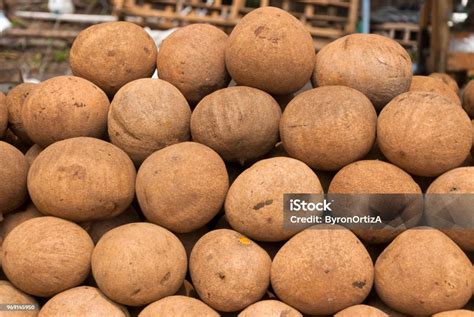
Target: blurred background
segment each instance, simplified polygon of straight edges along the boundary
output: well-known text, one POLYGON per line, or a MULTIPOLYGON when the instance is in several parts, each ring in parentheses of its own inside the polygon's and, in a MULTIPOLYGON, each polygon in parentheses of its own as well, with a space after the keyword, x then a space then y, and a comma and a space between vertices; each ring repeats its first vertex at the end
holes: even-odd
POLYGON ((453 76, 461 85, 474 75, 474 0, 288 0, 0 0, 0 91, 5 91, 22 82, 38 82, 57 75, 71 74, 67 61, 70 47, 77 33, 91 24, 121 20, 132 21, 145 27, 158 44, 177 27, 193 23, 210 23, 230 33, 242 16, 257 7, 270 5, 282 8, 301 20, 313 36, 316 51, 334 39, 354 32, 375 33, 395 39, 408 50, 414 63, 414 71, 419 74, 446 72, 453 76))

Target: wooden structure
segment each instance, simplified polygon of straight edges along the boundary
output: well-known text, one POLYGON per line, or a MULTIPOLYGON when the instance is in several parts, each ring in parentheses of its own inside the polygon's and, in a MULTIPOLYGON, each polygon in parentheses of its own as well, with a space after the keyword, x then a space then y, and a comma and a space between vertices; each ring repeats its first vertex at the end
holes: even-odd
POLYGON ((417 39, 418 39, 419 28, 419 24, 407 23, 400 23, 389 23, 375 24, 371 25, 371 33, 379 34, 393 39, 400 43, 403 47, 410 51, 416 51, 418 43, 417 39))

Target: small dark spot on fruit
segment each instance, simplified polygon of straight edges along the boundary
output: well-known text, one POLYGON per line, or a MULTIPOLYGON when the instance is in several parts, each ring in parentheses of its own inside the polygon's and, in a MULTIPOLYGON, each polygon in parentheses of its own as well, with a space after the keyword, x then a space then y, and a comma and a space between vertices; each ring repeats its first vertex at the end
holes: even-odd
POLYGON ((453 192, 458 190, 458 188, 456 187, 452 187, 450 190, 450 192, 453 192))
POLYGON ((160 284, 164 284, 168 279, 169 281, 169 279, 171 275, 171 273, 169 272, 167 272, 160 281, 160 284))
POLYGON ((258 210, 264 207, 272 204, 273 202, 273 200, 267 200, 256 204, 253 208, 254 210, 258 210))
POLYGON ((328 274, 328 273, 331 271, 327 269, 323 271, 325 272, 324 273, 328 274))
POLYGON ((151 52, 150 51, 147 47, 144 47, 145 54, 146 52, 147 54, 151 52))
POLYGON ((224 278, 225 280, 225 274, 222 272, 218 272, 218 277, 223 280, 224 278))
POLYGON ((366 284, 366 282, 364 281, 356 281, 352 283, 352 286, 356 288, 362 289, 366 284))
POLYGON ((265 26, 260 26, 256 28, 254 32, 255 36, 259 36, 265 29, 265 26))
POLYGON ((132 296, 138 294, 141 290, 141 288, 139 288, 137 289, 132 292, 132 296))

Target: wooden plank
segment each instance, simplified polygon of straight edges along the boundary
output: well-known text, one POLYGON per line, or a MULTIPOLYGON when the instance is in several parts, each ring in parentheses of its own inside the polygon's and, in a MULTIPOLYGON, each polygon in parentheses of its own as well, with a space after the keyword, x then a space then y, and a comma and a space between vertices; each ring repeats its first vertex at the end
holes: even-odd
POLYGON ((432 24, 431 41, 429 71, 432 72, 446 72, 447 62, 447 56, 449 45, 449 28, 448 24, 449 18, 452 8, 452 2, 444 0, 432 0, 432 24))

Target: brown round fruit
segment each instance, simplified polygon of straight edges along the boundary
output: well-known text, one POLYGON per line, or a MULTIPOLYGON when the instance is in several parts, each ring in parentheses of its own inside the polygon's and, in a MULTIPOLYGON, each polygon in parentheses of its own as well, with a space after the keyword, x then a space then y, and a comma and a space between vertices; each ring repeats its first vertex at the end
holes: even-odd
POLYGON ((175 31, 161 43, 157 60, 158 77, 169 82, 179 89, 191 105, 195 105, 204 97, 219 89, 227 87, 230 81, 230 77, 226 70, 225 61, 225 52, 226 42, 228 37, 226 33, 214 26, 207 24, 202 24, 198 23, 185 26, 175 31))
POLYGON ((94 83, 107 93, 109 96, 113 96, 120 88, 129 82, 141 78, 151 77, 156 67, 157 50, 155 42, 146 32, 142 27, 128 22, 111 22, 93 25, 80 32, 73 44, 70 53, 70 65, 72 70, 75 75, 86 79, 94 83))
POLYGON ((207 145, 219 153, 224 160, 243 164, 258 159, 271 150, 278 140, 278 128, 281 115, 281 109, 274 99, 269 94, 254 88, 237 86, 219 90, 204 98, 194 110, 191 119, 191 130, 194 141, 207 145))
POLYGON ((24 129, 32 141, 43 148, 55 142, 74 137, 87 136, 100 138, 106 133, 107 115, 109 108, 109 102, 107 96, 97 86, 86 80, 78 77, 68 76, 58 76, 45 81, 32 90, 24 103, 21 114, 24 129))
POLYGON ((132 223, 115 228, 106 233, 99 241, 94 250, 92 258, 92 270, 94 278, 99 288, 111 299, 122 304, 132 306, 142 306, 158 300, 164 297, 175 294, 183 283, 187 268, 187 260, 184 248, 176 236, 164 228, 150 223, 132 223))
POLYGON ((290 14, 278 8, 272 7, 263 7, 253 10, 244 16, 233 30, 228 39, 225 54, 226 66, 232 78, 240 85, 254 87, 276 95, 283 95, 297 91, 309 81, 314 66, 315 58, 314 45, 310 34, 303 24, 290 14))
POLYGON ((8 92, 6 101, 8 109, 8 119, 10 127, 15 134, 23 142, 27 144, 32 144, 32 142, 27 134, 23 124, 22 115, 22 111, 25 101, 33 89, 38 86, 37 84, 27 83, 22 83, 8 92))
POLYGON ((307 91, 299 95, 288 104, 282 116, 280 127, 280 133, 283 145, 289 155, 306 163, 313 169, 335 171, 350 163, 363 158, 370 150, 375 142, 376 132, 377 115, 369 99, 357 90, 348 87, 336 86, 324 86, 307 91))
POLYGON ((435 93, 448 99, 452 102, 458 105, 462 105, 460 99, 457 93, 450 87, 440 79, 428 76, 413 76, 409 92, 410 91, 414 91, 427 92, 435 93))
POLYGON ((367 96, 378 110, 382 109, 388 102, 396 96, 409 90, 412 77, 412 63, 410 57, 404 48, 395 41, 384 36, 373 34, 353 34, 337 39, 324 47, 317 53, 315 71, 312 78, 313 86, 339 85, 351 87, 360 91, 367 96))
POLYGON ((25 154, 25 157, 30 167, 33 163, 33 162, 43 150, 39 145, 35 144, 32 146, 31 146, 25 154))
POLYGON ((285 218, 283 211, 283 195, 289 193, 303 193, 322 194, 323 192, 320 182, 316 174, 305 164, 295 159, 283 157, 278 157, 259 161, 239 175, 230 188, 225 201, 225 210, 227 219, 232 228, 254 239, 262 241, 279 241, 288 239, 297 232, 301 230, 298 226, 290 227, 284 225, 285 218))
POLYGON ((62 291, 81 284, 86 278, 90 270, 91 257, 94 246, 90 237, 81 227, 68 221, 53 217, 39 217, 25 221, 10 232, 3 242, 3 254, 2 265, 4 272, 8 278, 15 286, 29 294, 44 297, 49 297, 62 291))
POLYGON ((165 148, 154 153, 144 161, 137 175, 136 190, 138 201, 145 216, 150 222, 163 226, 175 232, 183 233, 193 231, 207 224, 220 210, 223 204, 229 185, 228 177, 225 165, 223 161, 216 152, 204 145, 193 142, 183 142, 165 148))
POLYGON ((471 317, 473 316, 473 312, 472 310, 458 309, 460 310, 455 310, 442 312, 438 313, 432 315, 432 317, 471 317))
POLYGON ((125 210, 131 203, 134 197, 134 189, 136 172, 132 162, 125 153, 113 145, 104 141, 92 138, 81 137, 66 140, 56 143, 43 150, 33 163, 28 173, 28 189, 32 200, 40 212, 51 215, 75 221, 86 221, 97 220, 116 216, 125 210))
POLYGON ((389 317, 389 315, 382 311, 374 307, 368 306, 369 305, 364 305, 360 304, 362 305, 357 305, 349 307, 335 314, 334 317, 355 317, 359 316, 370 317, 389 317))
POLYGON ((464 89, 463 94, 463 107, 470 117, 474 117, 474 80, 470 80, 464 89))
POLYGON ((330 315, 350 306, 361 303, 368 295, 372 287, 374 272, 373 263, 367 251, 358 239, 350 230, 340 227, 319 225, 307 229, 299 233, 289 240, 279 251, 273 261, 271 272, 271 283, 276 294, 282 301, 308 315, 330 315))
POLYGON ((15 228, 19 225, 28 220, 31 219, 44 216, 44 215, 40 213, 34 205, 30 203, 28 206, 13 213, 10 213, 5 216, 2 222, 0 222, 0 239, 4 240, 9 233, 15 228))
POLYGON ((109 299, 97 288, 88 286, 80 286, 62 292, 49 299, 41 309, 38 316, 43 317, 84 316, 85 317, 91 316, 124 317, 128 317, 129 315, 126 308, 113 302, 109 299))
POLYGON ((139 317, 158 317, 162 316, 187 317, 218 317, 220 315, 210 307, 198 299, 176 295, 163 298, 149 305, 142 310, 138 316, 139 317))
POLYGON ((434 78, 439 79, 449 86, 457 95, 459 92, 459 87, 455 79, 449 75, 445 73, 440 73, 434 72, 436 73, 432 73, 428 76, 434 78))
POLYGON ((379 115, 377 129, 378 143, 382 152, 388 160, 410 173, 415 175, 431 177, 440 175, 446 171, 461 165, 468 155, 472 146, 472 140, 473 136, 471 123, 465 112, 459 107, 445 98, 436 94, 428 92, 408 92, 397 97, 388 104, 379 115))
POLYGON ((34 309, 27 311, 2 311, 1 316, 4 317, 34 317, 38 316, 38 312, 39 306, 36 300, 32 297, 13 286, 11 283, 5 280, 0 280, 0 305, 10 305, 14 304, 21 305, 35 305, 34 309))
POLYGON ((276 300, 264 300, 253 304, 249 306, 240 313, 237 317, 272 317, 276 316, 293 317, 303 317, 302 314, 292 307, 280 301, 276 300))
POLYGON ((126 152, 136 164, 142 163, 144 159, 154 152, 172 144, 190 140, 190 127, 191 109, 182 94, 171 84, 162 80, 149 78, 136 80, 126 85, 119 90, 112 101, 108 117, 108 131, 111 142, 126 152))
POLYGON ((189 268, 194 287, 202 300, 215 309, 225 312, 231 312, 238 311, 261 299, 269 286, 271 261, 269 255, 254 242, 235 231, 226 229, 218 229, 210 232, 202 237, 193 248, 190 259, 189 268))
POLYGON ((23 204, 27 195, 27 189, 26 184, 29 165, 24 155, 17 149, 8 143, 0 141, 0 215, 14 210, 23 204))
POLYGON ((392 308, 410 315, 431 315, 439 312, 461 308, 468 302, 472 294, 472 264, 460 248, 443 233, 431 228, 422 227, 414 229, 409 229, 398 236, 382 253, 378 258, 375 265, 375 286, 377 293, 384 302, 392 308))
POLYGON ((4 94, 0 92, 0 138, 3 138, 7 130, 8 126, 9 117, 7 104, 5 95, 4 94))

